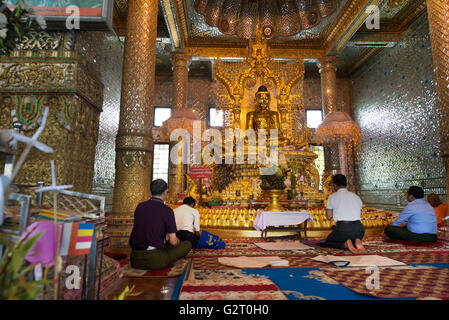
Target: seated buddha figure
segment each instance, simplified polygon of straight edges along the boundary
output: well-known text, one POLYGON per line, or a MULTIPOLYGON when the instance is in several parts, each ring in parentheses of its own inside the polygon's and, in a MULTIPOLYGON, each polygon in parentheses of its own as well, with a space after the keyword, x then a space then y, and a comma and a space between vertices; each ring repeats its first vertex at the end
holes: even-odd
POLYGON ((278 143, 279 147, 287 145, 287 140, 282 137, 281 130, 279 113, 275 111, 269 110, 270 102, 270 93, 265 86, 260 86, 256 94, 256 106, 255 110, 247 113, 246 120, 246 129, 253 129, 257 135, 259 130, 265 129, 267 138, 267 146, 269 145, 270 133, 271 129, 278 129, 278 143))

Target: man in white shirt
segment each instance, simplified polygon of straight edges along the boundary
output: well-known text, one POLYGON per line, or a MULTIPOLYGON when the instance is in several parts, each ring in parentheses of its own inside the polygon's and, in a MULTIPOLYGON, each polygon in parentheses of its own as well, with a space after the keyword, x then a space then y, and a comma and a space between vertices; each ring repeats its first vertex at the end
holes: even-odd
POLYGON ((333 186, 336 192, 329 196, 328 199, 326 209, 326 216, 329 220, 333 219, 337 225, 332 227, 333 231, 328 236, 326 240, 322 246, 341 249, 347 249, 354 253, 361 254, 365 254, 366 250, 363 246, 361 239, 363 238, 365 231, 364 227, 360 221, 362 206, 362 202, 358 195, 351 192, 346 189, 347 184, 347 180, 345 176, 341 174, 333 175, 333 186))
POLYGON ((195 248, 200 236, 200 231, 199 214, 198 210, 194 209, 196 202, 194 198, 190 197, 186 197, 183 201, 183 204, 174 210, 175 220, 177 228, 176 236, 182 241, 187 240, 191 242, 193 248, 195 248))

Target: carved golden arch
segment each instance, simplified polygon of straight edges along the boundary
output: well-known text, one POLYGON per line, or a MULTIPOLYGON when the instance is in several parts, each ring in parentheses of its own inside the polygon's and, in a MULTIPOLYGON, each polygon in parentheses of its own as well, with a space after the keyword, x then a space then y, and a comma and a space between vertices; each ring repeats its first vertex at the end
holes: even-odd
POLYGON ((255 93, 260 85, 266 85, 271 94, 271 102, 270 109, 278 111, 281 117, 281 128, 284 136, 296 144, 303 145, 307 140, 307 129, 299 130, 298 125, 299 110, 303 109, 302 98, 304 71, 304 66, 301 58, 289 61, 277 61, 272 57, 270 57, 266 40, 261 37, 260 32, 257 38, 249 40, 249 55, 242 61, 236 62, 217 59, 214 64, 214 75, 220 85, 218 91, 218 103, 217 108, 225 111, 226 116, 225 123, 227 127, 245 129, 244 124, 246 113, 253 110, 255 93))

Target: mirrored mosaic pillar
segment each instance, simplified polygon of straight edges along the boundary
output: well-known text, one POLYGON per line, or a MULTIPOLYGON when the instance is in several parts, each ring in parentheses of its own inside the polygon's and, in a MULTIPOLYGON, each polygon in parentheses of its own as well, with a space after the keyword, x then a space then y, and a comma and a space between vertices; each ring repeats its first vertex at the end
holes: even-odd
MULTIPOLYGON (((318 60, 317 67, 318 65, 321 78, 321 83, 322 105, 323 115, 325 116, 333 110, 337 108, 337 79, 336 74, 337 68, 336 63, 338 59, 334 56, 327 56, 318 60)), ((325 174, 323 178, 338 171, 340 167, 339 162, 339 151, 338 146, 327 146, 324 148, 325 158, 325 174)))
POLYGON ((112 247, 127 247, 133 221, 133 212, 139 203, 148 199, 150 195, 151 169, 153 144, 152 137, 153 111, 152 100, 154 92, 157 24, 158 0, 134 0, 129 2, 127 22, 127 30, 124 53, 122 87, 119 128, 116 140, 115 178, 113 206, 112 213, 108 218, 108 231, 112 239, 112 247))
POLYGON ((187 97, 188 87, 187 89, 188 81, 188 76, 189 68, 191 61, 190 57, 186 54, 177 52, 171 56, 173 75, 173 95, 172 99, 173 103, 173 109, 178 109, 185 108, 187 103, 187 97))
MULTIPOLYGON (((188 81, 188 74, 191 61, 189 56, 180 52, 176 52, 171 56, 173 75, 172 97, 173 105, 173 115, 176 110, 186 108, 187 103, 188 81)), ((185 186, 185 180, 184 175, 187 169, 185 164, 173 164, 170 160, 169 171, 169 195, 171 202, 175 202, 179 199, 178 195, 183 193, 185 186)), ((170 148, 174 147, 179 142, 170 142, 170 148)), ((182 153, 182 150, 178 151, 182 153)))
POLYGON ((319 68, 319 71, 321 78, 322 105, 324 116, 331 112, 335 108, 336 110, 337 98, 337 78, 336 74, 337 68, 336 63, 338 59, 334 56, 327 56, 318 60, 317 64, 319 68))
POLYGON ((427 0, 427 6, 432 48, 433 61, 435 68, 435 78, 437 82, 437 89, 440 114, 440 126, 441 152, 446 170, 446 186, 449 191, 449 102, 449 3, 445 0, 427 0))

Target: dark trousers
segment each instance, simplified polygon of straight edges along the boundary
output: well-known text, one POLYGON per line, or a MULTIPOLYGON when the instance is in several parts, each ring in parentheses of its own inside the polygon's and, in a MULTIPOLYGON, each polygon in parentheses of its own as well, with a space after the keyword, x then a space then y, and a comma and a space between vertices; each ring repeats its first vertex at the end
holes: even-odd
POLYGON ((355 239, 362 239, 365 232, 365 228, 359 220, 357 221, 353 221, 349 222, 341 221, 337 222, 336 226, 333 226, 332 229, 333 231, 327 237, 323 246, 332 248, 341 249, 347 249, 343 246, 347 240, 355 241, 355 239))
POLYGON ((147 270, 155 270, 162 269, 167 267, 176 261, 182 258, 188 254, 192 247, 190 241, 182 241, 179 245, 175 246, 170 245, 166 247, 161 249, 149 250, 131 250, 130 261, 132 268, 147 270))
POLYGON ((185 230, 178 230, 176 233, 176 235, 180 241, 189 241, 191 244, 193 249, 196 248, 197 242, 198 244, 199 237, 198 237, 193 233, 189 231, 185 230))
POLYGON ((387 226, 385 230, 385 233, 389 238, 394 239, 406 241, 423 242, 436 242, 437 240, 437 235, 435 234, 423 233, 422 234, 414 233, 410 231, 405 227, 391 226, 387 226))

